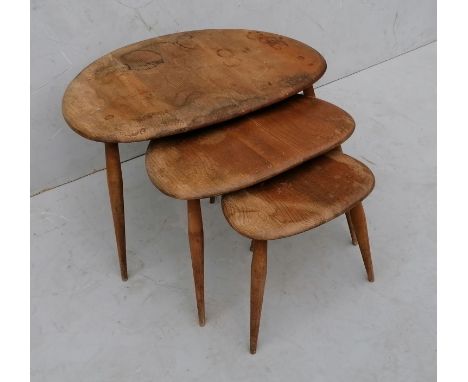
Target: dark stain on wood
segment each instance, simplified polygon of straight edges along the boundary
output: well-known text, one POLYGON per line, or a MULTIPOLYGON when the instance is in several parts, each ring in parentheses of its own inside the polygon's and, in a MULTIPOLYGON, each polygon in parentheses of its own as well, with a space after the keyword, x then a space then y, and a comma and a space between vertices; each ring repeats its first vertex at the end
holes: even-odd
POLYGON ((148 70, 153 68, 165 62, 161 54, 157 52, 149 50, 136 50, 122 55, 120 59, 123 64, 126 65, 129 70, 148 70))
POLYGON ((143 41, 121 48, 102 57, 83 70, 69 85, 64 95, 62 107, 65 119, 71 128, 81 135, 89 139, 106 142, 128 142, 139 141, 176 134, 222 122, 251 112, 287 98, 310 86, 322 76, 326 68, 326 63, 322 56, 312 48, 298 41, 271 33, 243 30, 226 30, 220 29, 178 33, 143 41), (297 59, 298 55, 305 59, 297 59))

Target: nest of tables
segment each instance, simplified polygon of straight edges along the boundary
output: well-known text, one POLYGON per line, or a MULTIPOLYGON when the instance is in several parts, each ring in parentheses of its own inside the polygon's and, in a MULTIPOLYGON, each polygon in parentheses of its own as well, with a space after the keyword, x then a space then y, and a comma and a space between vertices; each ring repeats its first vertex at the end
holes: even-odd
POLYGON ((122 279, 127 279, 123 184, 118 143, 151 140, 146 153, 146 168, 150 179, 159 190, 171 197, 187 201, 189 242, 193 271, 199 322, 202 327, 205 323, 203 226, 200 199, 222 196, 222 212, 233 229, 252 240, 250 351, 256 353, 267 266, 267 242, 310 230, 341 215, 346 215, 353 244, 359 244, 369 282, 374 278, 366 221, 362 201, 374 188, 374 175, 365 165, 342 152, 341 144, 351 136, 355 127, 352 117, 339 107, 315 97, 313 85, 326 71, 326 61, 316 50, 294 39, 270 33, 237 29, 214 29, 178 33, 147 40, 123 47, 100 58, 84 69, 69 85, 63 98, 63 115, 70 127, 85 138, 105 143, 108 186, 122 279))

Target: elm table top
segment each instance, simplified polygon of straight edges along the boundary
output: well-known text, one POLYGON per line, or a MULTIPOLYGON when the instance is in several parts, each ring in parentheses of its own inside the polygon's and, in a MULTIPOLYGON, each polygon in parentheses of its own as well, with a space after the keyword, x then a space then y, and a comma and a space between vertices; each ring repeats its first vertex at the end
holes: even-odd
POLYGON ((334 149, 333 151, 299 166, 272 179, 246 189, 223 196, 222 203, 223 212, 230 225, 241 234, 257 240, 271 240, 289 236, 303 232, 323 224, 344 213, 366 197, 372 190, 374 186, 374 177, 371 171, 362 163, 334 149))
POLYGON ((212 29, 177 33, 143 41, 118 49, 98 59, 83 70, 69 85, 64 95, 62 107, 64 117, 71 128, 86 138, 97 141, 118 143, 142 141, 192 130, 240 116, 287 98, 309 87, 321 77, 326 69, 326 62, 316 50, 296 40, 271 33, 236 29, 212 29))
POLYGON ((350 115, 338 107, 314 97, 295 95, 286 100, 248 115, 202 130, 155 140, 150 143, 146 156, 146 164, 148 175, 157 188, 167 195, 180 199, 199 199, 223 194, 247 187, 272 177, 330 150, 339 145, 351 135, 354 129, 354 122, 350 115))

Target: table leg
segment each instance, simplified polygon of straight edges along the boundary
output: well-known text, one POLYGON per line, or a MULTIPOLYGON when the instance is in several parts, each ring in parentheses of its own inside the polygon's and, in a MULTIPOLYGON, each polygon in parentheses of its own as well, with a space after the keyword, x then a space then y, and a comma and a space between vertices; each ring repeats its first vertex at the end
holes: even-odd
POLYGON ((253 240, 253 254, 251 268, 251 290, 250 313, 250 353, 255 355, 257 346, 261 314, 264 292, 267 270, 267 241, 261 240, 253 240))
POLYGON ((358 244, 355 231, 353 226, 352 219, 350 213, 351 212, 346 212, 346 217, 352 241, 353 246, 358 244))
POLYGON ((373 267, 370 248, 368 236, 367 225, 366 219, 363 207, 361 202, 360 202, 350 210, 351 219, 356 233, 357 239, 363 260, 369 281, 372 282, 374 281, 374 276, 373 267))
POLYGON ((105 143, 106 165, 107 180, 111 207, 112 211, 119 261, 122 280, 125 281, 128 279, 126 255, 125 219, 124 214, 124 207, 123 184, 120 157, 118 143, 105 143))
POLYGON ((203 226, 201 210, 200 204, 200 200, 187 200, 188 222, 188 229, 189 243, 192 262, 192 267, 195 286, 196 297, 199 322, 200 326, 205 326, 204 283, 204 247, 203 226))
POLYGON ((313 87, 309 87, 309 88, 303 90, 304 95, 307 97, 315 97, 315 92, 313 87))

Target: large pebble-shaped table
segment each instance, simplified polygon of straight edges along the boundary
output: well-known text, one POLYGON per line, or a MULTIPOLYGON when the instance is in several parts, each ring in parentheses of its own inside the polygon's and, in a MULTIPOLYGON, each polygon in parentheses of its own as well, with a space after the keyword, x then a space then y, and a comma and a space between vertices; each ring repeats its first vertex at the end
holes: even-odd
POLYGON ((247 30, 214 29, 178 33, 146 40, 116 50, 98 59, 83 70, 69 85, 63 97, 63 115, 69 126, 77 133, 88 139, 105 143, 107 175, 122 279, 127 280, 123 187, 118 143, 134 142, 172 135, 208 126, 244 115, 285 99, 305 89, 311 88, 326 70, 325 60, 317 51, 302 43, 287 37, 269 33, 247 30))

